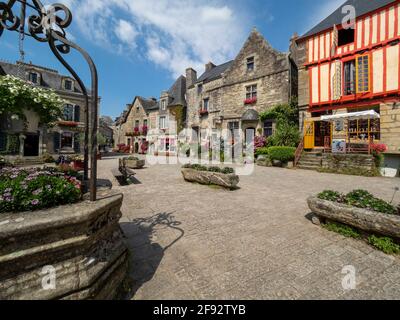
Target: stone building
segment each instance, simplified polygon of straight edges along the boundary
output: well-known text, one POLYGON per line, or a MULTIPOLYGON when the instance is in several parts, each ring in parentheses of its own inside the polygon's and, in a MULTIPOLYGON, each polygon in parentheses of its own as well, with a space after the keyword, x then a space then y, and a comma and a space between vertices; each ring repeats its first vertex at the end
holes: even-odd
POLYGON ((116 122, 114 131, 115 137, 115 144, 130 146, 133 153, 142 153, 146 152, 148 147, 146 138, 148 133, 151 128, 155 129, 157 125, 156 123, 158 110, 158 104, 156 98, 151 98, 147 99, 139 96, 136 96, 131 104, 127 105, 127 108, 116 122))
POLYGON ((153 154, 166 155, 171 155, 176 154, 178 146, 178 133, 185 127, 186 111, 186 77, 180 76, 174 83, 169 90, 162 92, 158 101, 154 98, 147 99, 136 96, 132 104, 128 105, 125 111, 116 120, 114 128, 114 145, 130 145, 132 153, 143 153, 148 151, 153 154))
POLYGON ((0 152, 7 154, 11 157, 39 157, 47 153, 52 154, 79 154, 83 152, 83 136, 85 121, 85 99, 79 86, 73 78, 60 74, 55 70, 40 66, 18 62, 16 64, 0 61, 0 72, 4 75, 11 75, 19 77, 21 73, 20 68, 22 68, 23 79, 30 82, 34 85, 49 89, 53 89, 59 96, 67 102, 64 107, 63 112, 63 117, 54 128, 49 128, 42 126, 38 126, 38 120, 36 115, 27 110, 27 116, 29 123, 27 128, 23 128, 21 120, 13 120, 8 117, 2 119, 0 126, 0 152), (13 141, 13 150, 6 150, 9 145, 11 140, 13 141))
POLYGON ((400 71, 399 67, 400 39, 400 1, 386 0, 365 1, 361 0, 349 0, 303 36, 293 38, 291 46, 292 56, 298 66, 299 88, 300 125, 304 134, 304 149, 311 150, 338 151, 336 146, 342 146, 339 151, 349 153, 370 152, 371 145, 382 143, 388 147, 385 157, 387 166, 396 171, 400 165, 400 71), (346 21, 342 9, 347 4, 355 7, 356 17, 354 22, 346 21), (348 26, 342 22, 348 22, 348 26))
POLYGON ((150 142, 151 151, 161 155, 173 155, 177 153, 178 149, 178 134, 185 128, 186 122, 187 103, 186 102, 186 79, 184 76, 180 76, 174 83, 169 90, 161 93, 159 104, 159 111, 157 117, 157 126, 156 130, 151 130, 148 138, 150 142))
POLYGON ((244 133, 241 138, 245 139, 246 129, 251 130, 256 135, 263 135, 267 137, 273 134, 275 124, 273 120, 268 120, 262 123, 258 114, 277 104, 289 102, 292 96, 297 96, 297 70, 288 53, 277 52, 257 30, 253 29, 236 58, 233 60, 217 66, 210 62, 205 67, 205 71, 198 79, 196 71, 191 68, 186 70, 188 111, 187 116, 187 127, 193 129, 203 142, 212 142, 216 137, 216 133, 211 136, 204 131, 209 130, 219 131, 224 130, 239 130, 244 133))

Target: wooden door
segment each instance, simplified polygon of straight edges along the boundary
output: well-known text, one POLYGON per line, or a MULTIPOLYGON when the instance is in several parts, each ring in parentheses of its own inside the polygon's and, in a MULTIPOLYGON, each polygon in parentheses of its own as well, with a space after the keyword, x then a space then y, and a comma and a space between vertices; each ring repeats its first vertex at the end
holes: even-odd
POLYGON ((315 146, 315 125, 314 121, 305 120, 304 125, 304 149, 313 149, 315 146))

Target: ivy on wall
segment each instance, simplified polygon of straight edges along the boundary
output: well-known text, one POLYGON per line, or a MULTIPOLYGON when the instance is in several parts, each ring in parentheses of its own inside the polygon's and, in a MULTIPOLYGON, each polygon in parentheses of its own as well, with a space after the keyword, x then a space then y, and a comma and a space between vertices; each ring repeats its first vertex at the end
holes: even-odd
POLYGON ((24 111, 29 110, 33 111, 38 115, 40 124, 44 124, 50 127, 54 125, 62 116, 62 107, 66 102, 57 95, 54 91, 34 86, 14 76, 7 75, 5 76, 0 76, 0 114, 11 116, 12 119, 21 119, 27 127, 27 120, 24 111))
POLYGON ((182 106, 177 106, 173 108, 171 108, 171 113, 175 118, 177 122, 177 132, 180 133, 184 128, 184 107, 182 106))

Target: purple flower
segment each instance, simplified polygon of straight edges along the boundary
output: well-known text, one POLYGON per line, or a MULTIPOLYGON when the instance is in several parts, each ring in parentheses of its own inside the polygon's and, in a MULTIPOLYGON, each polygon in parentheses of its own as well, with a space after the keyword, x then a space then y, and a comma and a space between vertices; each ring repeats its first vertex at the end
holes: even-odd
POLYGON ((43 189, 41 188, 39 189, 38 189, 32 192, 33 195, 40 195, 38 194, 42 193, 43 189))
POLYGON ((31 202, 32 205, 37 205, 41 202, 37 199, 33 200, 31 202))

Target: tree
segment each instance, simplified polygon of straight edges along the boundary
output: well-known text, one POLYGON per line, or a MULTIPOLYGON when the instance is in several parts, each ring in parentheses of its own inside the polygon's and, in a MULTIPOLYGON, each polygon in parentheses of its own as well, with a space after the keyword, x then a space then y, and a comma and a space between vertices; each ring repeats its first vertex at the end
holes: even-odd
POLYGON ((299 122, 299 113, 298 104, 296 99, 292 99, 288 104, 281 104, 277 105, 270 109, 260 114, 261 121, 270 120, 275 120, 276 124, 275 131, 271 137, 269 137, 267 142, 268 146, 280 146, 297 147, 300 141, 299 122))

